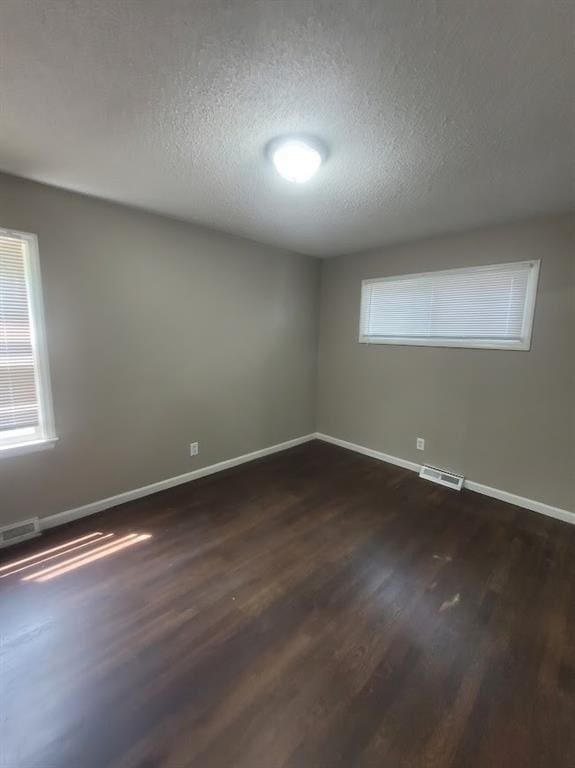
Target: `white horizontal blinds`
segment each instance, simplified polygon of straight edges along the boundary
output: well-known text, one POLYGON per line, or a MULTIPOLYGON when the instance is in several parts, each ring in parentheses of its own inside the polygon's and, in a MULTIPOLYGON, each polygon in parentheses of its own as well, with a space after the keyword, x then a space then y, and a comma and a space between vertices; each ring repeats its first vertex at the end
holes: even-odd
POLYGON ((415 337, 427 335, 429 330, 432 291, 430 283, 423 277, 384 280, 364 284, 364 300, 367 310, 362 333, 371 336, 402 337, 410 336, 415 337))
POLYGON ((39 429, 40 421, 33 328, 30 310, 30 299, 27 275, 27 253, 28 245, 25 240, 0 234, 0 442, 24 433, 34 433, 39 429))
POLYGON ((530 307, 529 294, 532 283, 533 262, 516 263, 468 269, 462 269, 370 281, 363 283, 361 333, 365 340, 382 338, 395 339, 477 340, 499 342, 521 342, 525 337, 527 315, 530 307))

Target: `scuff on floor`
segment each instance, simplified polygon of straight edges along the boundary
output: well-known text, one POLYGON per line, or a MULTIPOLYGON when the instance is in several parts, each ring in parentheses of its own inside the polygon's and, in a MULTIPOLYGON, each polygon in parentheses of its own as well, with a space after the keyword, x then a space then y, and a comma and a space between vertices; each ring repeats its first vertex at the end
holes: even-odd
POLYGON ((454 597, 449 600, 444 601, 439 609, 441 613, 446 610, 450 609, 456 606, 460 602, 461 598, 460 593, 457 593, 454 597))

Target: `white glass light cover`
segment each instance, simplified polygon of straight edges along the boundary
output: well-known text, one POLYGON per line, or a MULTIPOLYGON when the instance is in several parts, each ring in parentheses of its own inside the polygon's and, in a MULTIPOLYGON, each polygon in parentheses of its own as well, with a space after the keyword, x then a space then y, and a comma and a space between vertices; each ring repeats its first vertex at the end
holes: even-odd
POLYGON ((289 181, 297 183, 304 183, 313 177, 318 170, 322 162, 322 155, 319 150, 312 146, 302 139, 288 139, 280 142, 272 149, 272 160, 279 174, 289 181))

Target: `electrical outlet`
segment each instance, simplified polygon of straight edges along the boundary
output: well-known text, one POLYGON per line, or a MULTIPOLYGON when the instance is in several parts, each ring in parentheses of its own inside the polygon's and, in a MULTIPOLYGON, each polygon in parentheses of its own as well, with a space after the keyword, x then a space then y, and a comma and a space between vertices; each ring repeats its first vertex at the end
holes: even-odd
POLYGON ((423 451, 425 448, 425 440, 422 438, 417 437, 416 442, 416 448, 423 451))
POLYGON ((199 453, 199 444, 198 442, 194 442, 190 444, 190 456, 197 456, 199 453))

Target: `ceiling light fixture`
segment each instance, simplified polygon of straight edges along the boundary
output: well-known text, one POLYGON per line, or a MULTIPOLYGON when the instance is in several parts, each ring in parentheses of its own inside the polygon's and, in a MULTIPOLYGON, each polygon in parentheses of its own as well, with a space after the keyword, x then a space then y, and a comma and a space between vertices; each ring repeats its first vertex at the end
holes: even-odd
POLYGON ((269 154, 276 169, 281 176, 291 182, 298 183, 304 183, 308 181, 315 175, 326 156, 325 149, 321 143, 315 139, 307 138, 288 138, 284 137, 271 142, 269 148, 269 154))

